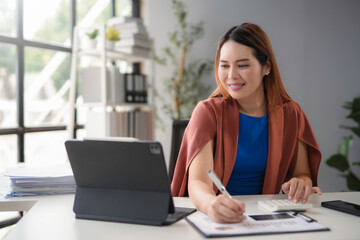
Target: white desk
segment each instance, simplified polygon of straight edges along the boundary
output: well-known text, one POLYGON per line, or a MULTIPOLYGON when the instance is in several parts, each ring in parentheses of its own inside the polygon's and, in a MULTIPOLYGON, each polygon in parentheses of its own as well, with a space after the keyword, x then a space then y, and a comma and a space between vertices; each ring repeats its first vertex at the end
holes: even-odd
MULTIPOLYGON (((10 232, 5 239, 21 240, 60 239, 72 240, 79 239, 95 240, 100 239, 149 239, 160 240, 162 239, 181 240, 187 239, 192 240, 203 239, 205 238, 184 220, 182 220, 170 226, 157 227, 153 226, 108 222, 75 219, 75 216, 72 210, 74 195, 59 195, 57 196, 48 196, 35 198, 9 199, 0 199, 0 210, 29 210, 22 219, 10 232)), ((315 239, 319 240, 340 239, 360 239, 360 217, 334 211, 320 206, 321 201, 340 199, 360 204, 360 192, 347 192, 343 193, 324 193, 322 196, 312 195, 309 201, 314 204, 314 208, 307 211, 306 214, 315 219, 332 230, 324 232, 297 233, 273 235, 262 235, 247 237, 253 240, 260 239, 315 239)), ((257 195, 255 196, 239 196, 238 198, 246 203, 246 211, 249 213, 260 213, 264 211, 257 208, 257 200, 284 198, 280 195, 257 195)), ((175 205, 180 206, 191 207, 192 205, 188 198, 175 198, 175 205)))

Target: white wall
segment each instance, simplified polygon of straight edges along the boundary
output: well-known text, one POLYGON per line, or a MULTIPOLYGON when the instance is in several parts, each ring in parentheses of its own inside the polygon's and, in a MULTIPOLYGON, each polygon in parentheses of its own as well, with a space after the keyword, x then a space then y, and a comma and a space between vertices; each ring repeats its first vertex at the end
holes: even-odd
MULTIPOLYGON (((324 162, 329 156, 337 151, 338 140, 343 136, 351 133, 338 127, 342 124, 352 124, 350 120, 345 120, 346 111, 342 107, 343 103, 350 100, 360 92, 360 1, 356 0, 229 0, 184 0, 188 10, 188 21, 197 23, 202 20, 205 22, 205 36, 195 44, 190 57, 209 59, 214 59, 216 48, 216 44, 221 35, 229 28, 247 21, 260 25, 269 36, 275 53, 285 86, 290 94, 302 107, 309 119, 323 154, 323 160, 320 168, 319 179, 320 186, 326 191, 339 191, 346 190, 346 184, 344 179, 337 176, 338 172, 326 166, 324 162)), ((174 28, 175 20, 171 6, 171 0, 148 0, 143 2, 145 22, 148 26, 150 35, 154 38, 156 51, 169 44, 167 34, 174 28)), ((169 155, 171 134, 170 121, 167 122, 166 132, 156 129, 155 136, 163 145, 167 159, 169 155)), ((172 74, 169 70, 163 67, 156 65, 154 69, 155 86, 161 90, 161 79, 172 74)), ((360 161, 360 141, 356 137, 350 157, 354 161, 360 161)), ((215 81, 212 74, 204 77, 203 81, 210 83, 215 89, 215 81)), ((355 173, 360 177, 360 167, 354 167, 355 173)))

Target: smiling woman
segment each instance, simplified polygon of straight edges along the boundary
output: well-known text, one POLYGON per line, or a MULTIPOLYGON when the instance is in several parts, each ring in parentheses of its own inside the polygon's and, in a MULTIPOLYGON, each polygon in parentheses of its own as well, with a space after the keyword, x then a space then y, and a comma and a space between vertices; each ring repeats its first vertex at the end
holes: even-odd
POLYGON ((245 23, 228 30, 220 40, 217 50, 215 68, 215 76, 218 88, 207 100, 199 102, 194 110, 184 136, 179 154, 172 184, 172 191, 174 196, 182 196, 189 195, 197 209, 208 214, 214 222, 239 222, 243 220, 242 214, 245 210, 245 205, 240 201, 223 196, 214 187, 211 180, 207 175, 208 170, 214 170, 231 194, 235 195, 264 194, 275 194, 281 190, 288 195, 289 200, 305 203, 313 192, 322 193, 317 186, 317 176, 321 158, 321 154, 308 120, 299 105, 290 98, 283 85, 269 39, 259 26, 249 23, 245 23))

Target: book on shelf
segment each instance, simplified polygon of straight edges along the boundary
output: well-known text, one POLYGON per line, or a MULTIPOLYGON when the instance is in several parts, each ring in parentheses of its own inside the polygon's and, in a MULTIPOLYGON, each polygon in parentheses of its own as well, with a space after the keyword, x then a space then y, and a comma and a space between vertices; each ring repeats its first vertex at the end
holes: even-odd
POLYGON ((133 137, 142 140, 153 140, 153 112, 151 109, 133 108, 128 109, 122 109, 115 111, 106 111, 102 112, 94 111, 89 111, 87 117, 87 122, 85 125, 86 133, 87 137, 133 137))
POLYGON ((124 74, 121 74, 118 68, 114 66, 110 66, 109 69, 110 70, 109 79, 108 91, 110 95, 108 99, 108 103, 114 105, 121 104, 125 102, 125 98, 124 81, 124 74))
POLYGON ((147 32, 146 29, 145 25, 144 25, 142 20, 140 18, 130 17, 115 17, 107 20, 107 25, 109 26, 113 26, 114 28, 123 29, 136 29, 141 28, 147 32))
POLYGON ((119 31, 120 33, 120 39, 122 36, 122 34, 128 34, 133 33, 131 34, 139 33, 147 36, 148 34, 147 30, 145 26, 136 22, 131 22, 129 23, 119 24, 111 25, 115 28, 114 29, 119 31))
MULTIPOLYGON (((101 67, 88 67, 82 69, 82 91, 83 95, 84 103, 101 103, 101 67)), ((121 74, 118 68, 114 66, 107 66, 107 75, 106 73, 107 88, 106 92, 107 96, 106 100, 108 105, 109 104, 111 105, 122 104, 125 102, 125 97, 124 92, 125 94, 124 83, 124 74, 121 74)))
POLYGON ((107 24, 109 26, 113 26, 116 31, 117 29, 120 33, 120 38, 122 38, 124 34, 125 35, 132 34, 141 34, 148 37, 148 33, 146 28, 143 22, 140 18, 130 17, 115 17, 113 18, 108 19, 107 24))
POLYGON ((140 18, 130 17, 115 17, 107 20, 107 25, 112 26, 120 32, 120 36, 121 40, 116 43, 115 46, 116 51, 117 51, 132 55, 139 57, 143 57, 148 58, 150 55, 153 44, 152 40, 149 36, 146 28, 143 22, 140 18))
POLYGON ((130 54, 134 56, 140 57, 149 58, 151 53, 151 49, 145 48, 134 46, 129 46, 127 47, 116 47, 116 51, 122 52, 128 54, 130 54))
POLYGON ((107 20, 107 25, 112 25, 124 23, 131 22, 138 22, 143 23, 142 19, 140 18, 127 16, 123 17, 125 16, 121 16, 117 17, 113 17, 107 20))
POLYGON ((123 38, 119 41, 115 43, 115 48, 128 47, 139 47, 147 49, 151 49, 153 44, 153 41, 150 39, 145 40, 134 37, 134 38, 123 38))
POLYGON ((121 39, 124 40, 132 39, 136 39, 144 41, 149 41, 149 39, 152 43, 152 39, 151 41, 150 38, 147 34, 135 33, 122 33, 121 35, 121 39))

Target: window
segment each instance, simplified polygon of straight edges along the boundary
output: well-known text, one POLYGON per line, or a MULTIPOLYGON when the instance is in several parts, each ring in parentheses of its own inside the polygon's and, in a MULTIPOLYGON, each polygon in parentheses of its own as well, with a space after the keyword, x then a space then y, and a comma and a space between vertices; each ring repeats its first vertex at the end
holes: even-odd
MULTIPOLYGON (((110 16, 131 16, 136 8, 139 13, 139 0, 34 0, 30 1, 20 0, 0 0, 0 7, 1 11, 0 18, 0 171, 18 162, 49 163, 58 163, 66 160, 65 148, 63 144, 67 137, 66 130, 69 114, 68 105, 70 78, 72 31, 75 24, 79 25, 90 26, 94 24, 104 24, 110 16), (41 12, 38 11, 41 5, 41 12)), ((77 137, 84 135, 81 124, 81 117, 78 113, 76 128, 77 137)))
POLYGON ((1 108, 0 115, 0 127, 17 127, 16 118, 17 111, 16 106, 16 72, 15 74, 16 66, 16 56, 17 54, 15 45, 11 44, 4 43, 0 43, 0 104, 1 108))
POLYGON ((0 33, 1 35, 12 36, 16 36, 16 2, 18 1, 0 0, 0 7, 1 11, 0 18, 0 33))
POLYGON ((71 28, 72 30, 70 15, 71 17, 70 4, 70 0, 33 0, 29 1, 23 0, 23 10, 24 28, 23 34, 25 39, 28 40, 44 42, 48 43, 64 45, 70 47, 70 40, 71 28), (42 11, 39 13, 39 6, 41 6, 42 11))
POLYGON ((25 69, 24 76, 24 118, 26 126, 66 125, 68 110, 66 112, 68 100, 70 71, 70 53, 44 49, 39 48, 25 47, 24 56, 25 69))

